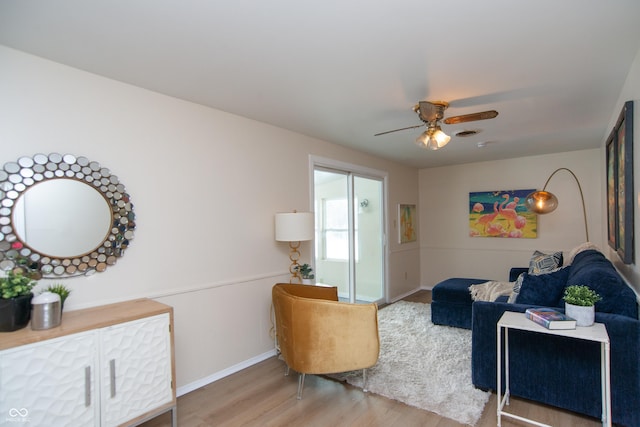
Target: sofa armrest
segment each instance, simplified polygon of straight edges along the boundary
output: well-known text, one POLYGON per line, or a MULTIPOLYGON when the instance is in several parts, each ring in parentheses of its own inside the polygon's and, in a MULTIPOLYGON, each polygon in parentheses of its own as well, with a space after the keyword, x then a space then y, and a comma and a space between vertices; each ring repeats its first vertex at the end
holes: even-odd
MULTIPOLYGON (((601 416, 600 397, 600 344, 525 331, 514 330, 509 332, 511 394, 596 417, 601 416), (566 390, 582 390, 579 398, 566 390)), ((623 425, 640 425, 640 408, 637 404, 637 398, 640 394, 640 364, 637 359, 640 352, 640 321, 623 315, 597 312, 595 320, 600 323, 604 323, 610 338, 612 406, 613 422, 623 425)), ((496 389, 497 322, 505 311, 523 312, 531 305, 475 301, 472 307, 472 381, 475 386, 482 389, 496 389)))

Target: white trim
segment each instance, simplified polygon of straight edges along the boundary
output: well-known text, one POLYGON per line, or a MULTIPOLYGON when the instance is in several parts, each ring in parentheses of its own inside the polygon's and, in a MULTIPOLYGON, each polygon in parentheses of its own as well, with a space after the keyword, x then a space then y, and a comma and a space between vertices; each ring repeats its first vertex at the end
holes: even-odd
POLYGON ((276 350, 274 349, 237 364, 191 383, 177 388, 176 393, 178 397, 205 386, 254 365, 272 357, 276 355, 276 350))
POLYGON ((68 311, 71 311, 120 302, 142 298, 157 299, 173 296, 180 295, 212 289, 249 283, 268 279, 288 282, 290 274, 289 272, 279 271, 250 276, 240 277, 235 279, 231 279, 214 283, 193 286, 186 288, 179 288, 169 289, 164 291, 147 293, 130 295, 125 298, 120 297, 102 300, 95 300, 90 303, 70 306, 68 311))

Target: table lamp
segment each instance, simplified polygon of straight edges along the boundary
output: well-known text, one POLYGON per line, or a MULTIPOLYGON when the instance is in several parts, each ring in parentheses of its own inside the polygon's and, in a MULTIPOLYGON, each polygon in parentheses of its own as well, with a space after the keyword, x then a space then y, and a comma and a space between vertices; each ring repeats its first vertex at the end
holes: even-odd
POLYGON ((290 283, 301 283, 301 278, 298 271, 300 255, 299 248, 302 241, 314 240, 314 214, 311 212, 293 212, 289 213, 277 213, 275 216, 275 237, 276 241, 280 241, 289 242, 290 252, 289 257, 291 261, 290 270, 291 276, 290 283))

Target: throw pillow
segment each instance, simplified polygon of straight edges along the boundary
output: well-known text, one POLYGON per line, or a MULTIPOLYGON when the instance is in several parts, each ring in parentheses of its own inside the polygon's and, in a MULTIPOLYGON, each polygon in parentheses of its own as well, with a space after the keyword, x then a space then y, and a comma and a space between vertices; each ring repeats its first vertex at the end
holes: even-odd
POLYGON ((516 300, 520 292, 520 291, 525 274, 526 273, 521 273, 518 277, 514 284, 512 292, 507 302, 510 303, 515 303, 516 300))
POLYGON ((550 254, 546 254, 542 252, 536 250, 533 254, 529 264, 529 274, 537 275, 551 272, 561 267, 563 260, 563 255, 561 251, 550 254))
POLYGON ((559 307, 563 305, 561 300, 569 274, 569 268, 561 268, 551 273, 536 275, 523 273, 523 279, 520 291, 515 300, 515 304, 523 304, 544 306, 553 307, 559 307))

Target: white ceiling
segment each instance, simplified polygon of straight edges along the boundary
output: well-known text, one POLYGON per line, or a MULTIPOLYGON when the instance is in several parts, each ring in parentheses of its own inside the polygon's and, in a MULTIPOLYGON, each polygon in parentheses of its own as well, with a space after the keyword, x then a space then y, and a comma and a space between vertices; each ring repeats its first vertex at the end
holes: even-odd
POLYGON ((366 0, 209 0, 0 0, 0 44, 117 80, 198 103, 418 167, 430 167, 599 147, 604 138, 624 81, 640 45, 640 0, 548 0, 526 1, 502 0, 366 0), (475 129, 481 132, 469 138, 456 137, 439 152, 418 148, 413 141, 425 128, 420 128, 374 137, 375 133, 422 123, 411 109, 419 100, 446 100, 451 104, 444 117, 494 109, 499 111, 498 118, 461 125, 442 125, 450 136, 461 130, 475 129), (486 148, 477 148, 477 142, 487 142, 486 148))

